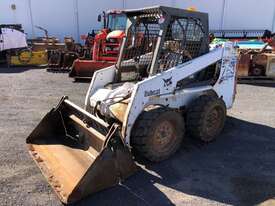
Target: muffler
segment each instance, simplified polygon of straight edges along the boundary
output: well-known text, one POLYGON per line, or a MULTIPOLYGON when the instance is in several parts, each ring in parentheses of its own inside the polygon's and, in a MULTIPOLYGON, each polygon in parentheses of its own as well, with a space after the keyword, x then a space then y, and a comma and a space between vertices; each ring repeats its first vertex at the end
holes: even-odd
POLYGON ((67 97, 63 97, 56 108, 53 108, 42 120, 29 136, 26 141, 28 146, 29 152, 47 180, 63 203, 73 203, 92 193, 96 192, 115 185, 135 172, 137 167, 133 160, 130 152, 123 142, 120 135, 119 125, 116 124, 110 125, 69 101, 67 97))

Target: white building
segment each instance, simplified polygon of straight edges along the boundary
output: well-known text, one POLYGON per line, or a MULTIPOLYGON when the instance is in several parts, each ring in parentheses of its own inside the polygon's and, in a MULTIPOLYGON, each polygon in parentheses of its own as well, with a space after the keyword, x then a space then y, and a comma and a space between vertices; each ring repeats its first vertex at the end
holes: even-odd
POLYGON ((85 34, 92 29, 99 29, 101 25, 97 21, 97 17, 102 11, 110 9, 137 8, 155 5, 163 5, 181 8, 195 7, 200 11, 209 13, 210 29, 258 29, 262 30, 267 29, 275 31, 275 0, 188 0, 0 0, 0 24, 4 24, 13 23, 22 24, 29 38, 39 36, 43 36, 42 32, 35 28, 36 25, 41 26, 48 29, 50 35, 55 36, 61 39, 65 36, 72 36, 78 41, 81 34, 85 34))

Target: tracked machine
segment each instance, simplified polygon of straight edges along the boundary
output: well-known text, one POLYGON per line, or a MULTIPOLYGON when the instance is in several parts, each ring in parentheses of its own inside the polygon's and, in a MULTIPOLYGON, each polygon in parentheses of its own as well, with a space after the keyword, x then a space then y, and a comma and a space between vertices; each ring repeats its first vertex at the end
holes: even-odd
POLYGON ((236 75, 236 52, 233 43, 225 43, 223 47, 209 51, 208 26, 208 14, 161 6, 126 11, 127 21, 126 35, 123 39, 117 64, 95 72, 85 99, 85 109, 81 108, 72 102, 67 97, 63 97, 57 106, 49 112, 32 132, 26 140, 30 154, 56 193, 63 203, 70 203, 75 202, 93 193, 117 184, 134 173, 137 169, 135 158, 138 154, 151 161, 158 162, 168 158, 178 150, 186 134, 206 142, 214 140, 220 133, 224 126, 227 109, 231 108, 235 97, 236 75))
POLYGON ((91 79, 95 71, 115 64, 118 58, 120 46, 121 46, 122 40, 125 35, 124 31, 125 31, 126 18, 123 12, 118 10, 112 10, 107 12, 108 13, 103 12, 103 15, 98 15, 98 21, 103 21, 103 28, 100 32, 96 34, 93 41, 93 45, 91 48, 91 59, 87 59, 79 58, 75 60, 72 66, 71 72, 69 73, 69 77, 76 79, 91 79))

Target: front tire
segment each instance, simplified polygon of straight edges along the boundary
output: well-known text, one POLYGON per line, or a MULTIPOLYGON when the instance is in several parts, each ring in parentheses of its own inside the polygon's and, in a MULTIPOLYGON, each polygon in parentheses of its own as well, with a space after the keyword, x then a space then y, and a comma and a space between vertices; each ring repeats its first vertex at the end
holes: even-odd
POLYGON ((168 108, 160 107, 155 107, 151 108, 148 108, 140 115, 135 124, 132 131, 131 140, 131 144, 136 152, 152 162, 158 162, 164 160, 168 158, 176 152, 179 148, 181 144, 184 134, 185 127, 183 118, 180 113, 174 111, 168 108))
POLYGON ((203 95, 196 99, 190 107, 187 112, 187 119, 186 117, 187 125, 187 130, 189 134, 193 137, 197 138, 205 142, 210 142, 214 140, 220 133, 223 129, 226 118, 226 108, 225 104, 223 100, 217 97, 213 96, 203 95))

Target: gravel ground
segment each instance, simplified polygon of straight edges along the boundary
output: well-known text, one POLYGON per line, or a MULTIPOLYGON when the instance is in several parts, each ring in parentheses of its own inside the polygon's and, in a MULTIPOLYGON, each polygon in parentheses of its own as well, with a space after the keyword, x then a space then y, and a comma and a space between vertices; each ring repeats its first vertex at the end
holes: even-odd
MULTIPOLYGON (((122 184, 93 195, 81 201, 78 205, 197 205, 254 205, 275 197, 275 85, 250 85, 240 84, 238 88, 238 93, 233 110, 229 110, 227 123, 222 135, 214 142, 210 144, 202 144, 197 141, 186 138, 180 151, 169 160, 156 164, 148 164, 122 184)), ((42 69, 11 68, 11 69, 0 68, 0 164, 0 205, 62 205, 59 201, 28 154, 26 148, 25 139, 41 119, 59 100, 64 95, 68 95, 73 102, 83 106, 85 94, 88 88, 89 83, 73 83, 71 79, 67 78, 67 74, 58 74, 48 73, 42 69)))

